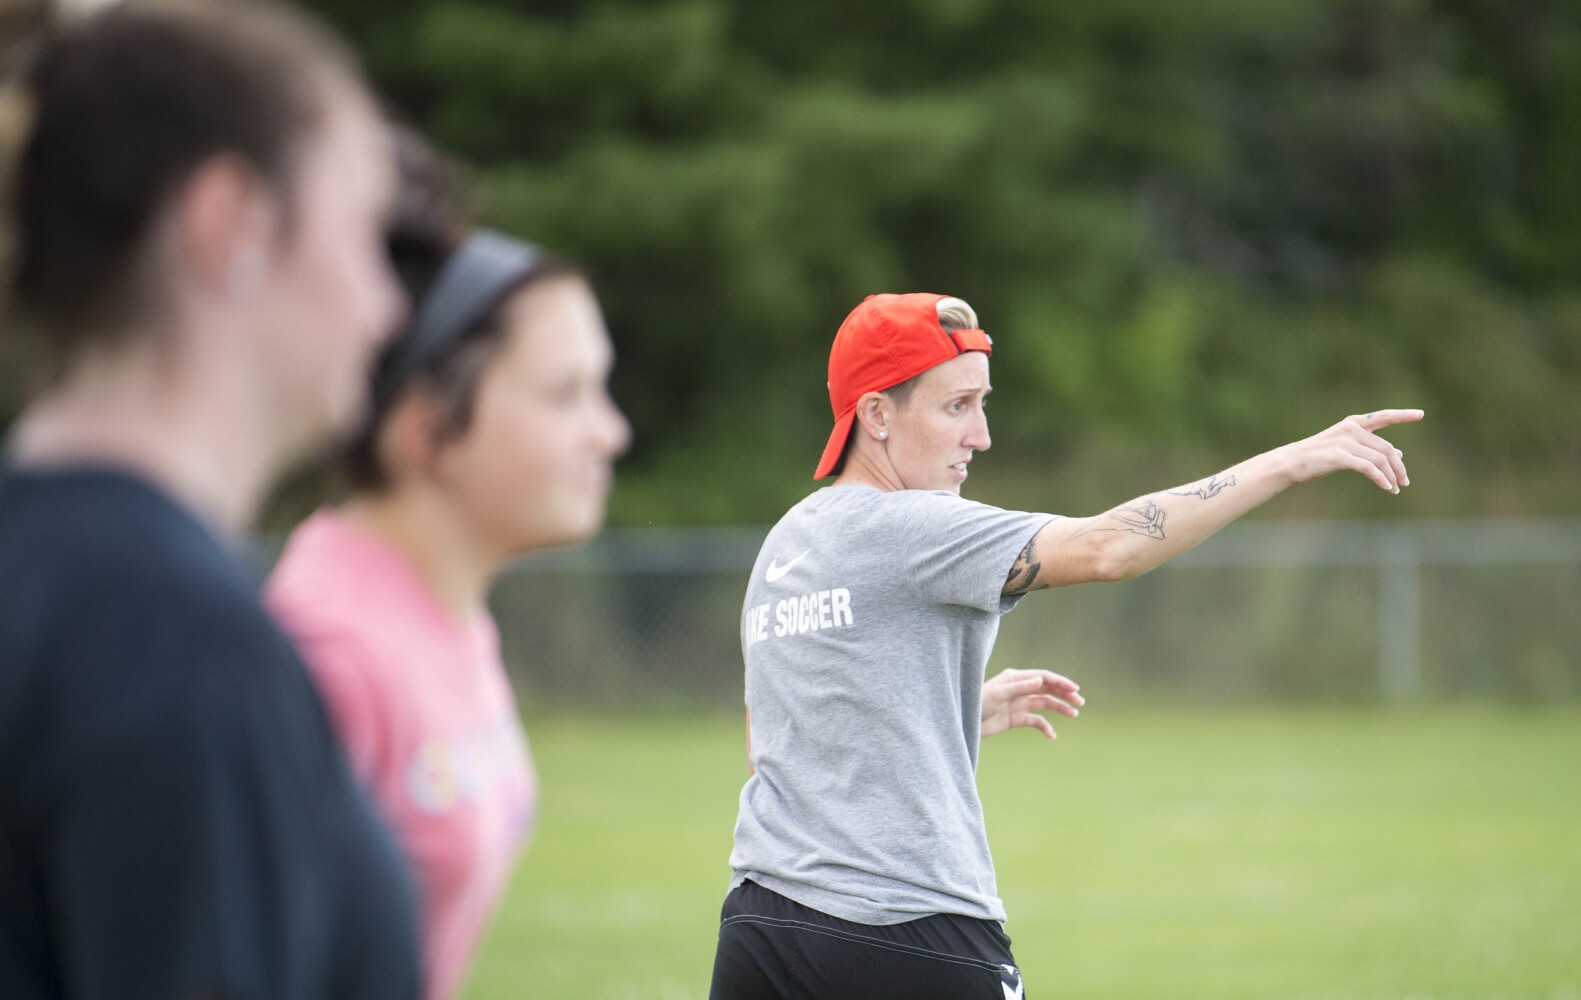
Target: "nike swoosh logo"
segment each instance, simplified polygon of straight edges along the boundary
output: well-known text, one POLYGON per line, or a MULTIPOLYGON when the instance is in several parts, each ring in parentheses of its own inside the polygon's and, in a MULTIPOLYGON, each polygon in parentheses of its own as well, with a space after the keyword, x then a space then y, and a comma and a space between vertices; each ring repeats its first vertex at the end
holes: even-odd
POLYGON ((781 566, 775 556, 765 573, 765 579, 767 583, 774 583, 784 576, 787 572, 810 553, 810 548, 781 566))

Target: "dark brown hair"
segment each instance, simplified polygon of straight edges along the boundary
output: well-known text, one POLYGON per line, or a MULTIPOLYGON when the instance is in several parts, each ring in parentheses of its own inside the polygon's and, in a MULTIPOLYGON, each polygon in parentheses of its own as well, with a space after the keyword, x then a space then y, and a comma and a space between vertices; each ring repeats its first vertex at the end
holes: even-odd
POLYGON ((114 337, 149 310, 154 289, 145 272, 147 238, 167 203, 196 168, 216 155, 235 154, 276 192, 289 223, 296 152, 321 124, 335 85, 361 87, 350 57, 326 31, 293 10, 260 0, 125 0, 107 10, 46 29, 23 60, 16 81, 32 110, 32 126, 22 143, 4 213, 15 222, 11 300, 59 358, 69 358, 88 338, 114 337))
MULTIPOLYGON (((522 279, 480 316, 423 361, 402 386, 390 386, 391 369, 398 365, 402 346, 399 335, 384 347, 371 375, 370 407, 340 456, 339 468, 352 491, 378 492, 389 488, 390 478, 379 457, 378 437, 389 413, 404 392, 419 390, 441 406, 437 431, 440 441, 456 440, 469 429, 481 379, 506 346, 509 330, 502 307, 523 289, 552 278, 580 275, 570 264, 544 255, 522 279)), ((409 299, 414 317, 448 262, 466 239, 470 228, 454 200, 454 169, 414 131, 400 130, 397 137, 399 183, 395 213, 386 239, 392 264, 409 299)))

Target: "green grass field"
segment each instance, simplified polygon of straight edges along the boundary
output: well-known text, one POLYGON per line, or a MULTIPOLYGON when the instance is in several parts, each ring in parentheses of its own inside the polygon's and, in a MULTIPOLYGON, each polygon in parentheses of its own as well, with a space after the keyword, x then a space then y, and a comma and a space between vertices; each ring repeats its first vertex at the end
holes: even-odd
MULTIPOLYGON (((1051 745, 1022 730, 985 743, 979 778, 1015 948, 1032 998, 1231 1000, 1581 1000, 1581 710, 1388 713, 1357 711, 1106 712, 1095 704, 1051 745)), ((718 908, 724 894, 735 798, 744 775, 739 718, 579 718, 530 721, 543 787, 540 825, 473 976, 466 1000, 706 997, 718 908)))

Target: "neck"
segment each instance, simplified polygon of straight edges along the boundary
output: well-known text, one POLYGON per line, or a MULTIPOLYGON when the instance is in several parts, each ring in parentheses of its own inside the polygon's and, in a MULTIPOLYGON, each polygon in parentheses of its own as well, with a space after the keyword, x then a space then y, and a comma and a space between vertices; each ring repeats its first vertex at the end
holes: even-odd
POLYGON ((27 408, 16 423, 9 445, 10 458, 20 466, 42 468, 90 465, 118 469, 145 480, 197 514, 221 534, 237 536, 249 529, 269 487, 271 475, 288 451, 271 435, 266 413, 245 392, 218 379, 202 380, 147 351, 137 356, 120 355, 83 359, 61 383, 27 408))
POLYGON ((381 494, 357 496, 343 506, 342 513, 355 524, 392 546, 410 562, 442 607, 458 623, 464 625, 486 612, 486 592, 503 558, 471 533, 438 491, 420 485, 396 486, 381 494))
POLYGON ((907 489, 884 456, 872 454, 858 442, 853 444, 843 469, 833 485, 867 485, 884 492, 892 492, 907 489))

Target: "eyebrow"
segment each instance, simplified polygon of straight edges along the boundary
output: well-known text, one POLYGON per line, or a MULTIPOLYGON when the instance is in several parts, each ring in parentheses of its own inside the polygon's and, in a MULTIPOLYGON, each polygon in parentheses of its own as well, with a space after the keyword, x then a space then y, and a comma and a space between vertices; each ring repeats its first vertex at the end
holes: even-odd
POLYGON ((990 394, 993 390, 991 386, 985 387, 972 386, 972 387, 957 388, 948 395, 952 398, 964 395, 969 395, 976 394, 980 388, 984 396, 990 394))

